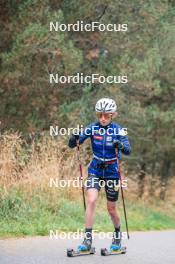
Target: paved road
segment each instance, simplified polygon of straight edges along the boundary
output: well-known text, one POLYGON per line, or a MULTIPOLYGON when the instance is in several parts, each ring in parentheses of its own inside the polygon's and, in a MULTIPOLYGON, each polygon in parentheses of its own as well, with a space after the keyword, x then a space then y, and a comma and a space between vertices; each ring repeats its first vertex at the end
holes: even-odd
POLYGON ((95 263, 99 264, 103 263, 108 264, 118 263, 127 264, 175 264, 175 230, 173 231, 133 232, 129 241, 125 241, 123 244, 127 245, 128 251, 126 255, 111 256, 105 257, 100 256, 100 248, 105 247, 110 244, 110 239, 100 239, 95 236, 94 244, 96 247, 96 254, 94 255, 71 258, 66 257, 66 247, 76 247, 80 240, 73 240, 53 239, 51 240, 47 237, 37 237, 14 239, 8 239, 0 240, 0 264, 70 264, 79 263, 88 264, 95 263))

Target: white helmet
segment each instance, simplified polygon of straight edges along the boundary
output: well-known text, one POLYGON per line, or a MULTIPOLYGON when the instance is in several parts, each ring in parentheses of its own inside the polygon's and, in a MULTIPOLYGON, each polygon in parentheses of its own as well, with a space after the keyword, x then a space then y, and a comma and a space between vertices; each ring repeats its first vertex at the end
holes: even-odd
POLYGON ((117 106, 114 100, 109 98, 103 98, 99 100, 98 100, 95 107, 95 111, 97 112, 101 112, 112 113, 116 112, 117 108, 117 106))

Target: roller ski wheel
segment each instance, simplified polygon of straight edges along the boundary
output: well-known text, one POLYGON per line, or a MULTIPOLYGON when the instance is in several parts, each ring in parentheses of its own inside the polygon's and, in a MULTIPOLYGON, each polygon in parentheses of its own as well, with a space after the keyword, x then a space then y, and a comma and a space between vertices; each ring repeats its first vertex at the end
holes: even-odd
POLYGON ((83 250, 77 249, 79 250, 69 249, 71 248, 67 249, 67 257, 73 257, 85 255, 95 254, 95 247, 91 247, 91 249, 89 250, 83 250))
POLYGON ((101 251, 101 255, 104 256, 114 255, 125 254, 126 252, 126 247, 121 247, 121 248, 116 250, 110 249, 109 250, 106 248, 102 248, 101 251))

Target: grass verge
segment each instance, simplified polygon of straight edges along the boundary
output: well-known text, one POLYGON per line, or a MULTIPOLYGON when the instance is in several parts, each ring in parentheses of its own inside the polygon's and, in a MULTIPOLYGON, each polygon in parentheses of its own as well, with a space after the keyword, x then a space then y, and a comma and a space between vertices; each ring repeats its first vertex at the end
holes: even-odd
MULTIPOLYGON (((64 195, 59 192, 56 195, 45 191, 42 195, 35 191, 30 198, 26 193, 18 190, 14 190, 12 192, 2 198, 1 196, 0 211, 0 236, 3 237, 15 236, 15 237, 28 235, 32 236, 37 235, 49 235, 50 230, 67 231, 75 231, 84 229, 84 214, 83 205, 80 199, 75 200, 64 198, 64 195)), ((175 229, 175 217, 172 213, 168 214, 162 206, 146 204, 145 202, 137 200, 126 200, 129 228, 132 231, 160 230, 169 229, 175 229)), ((106 203, 104 195, 100 193, 100 196, 97 204, 95 221, 94 225, 94 229, 100 231, 113 231, 113 226, 106 210, 106 203)), ((123 232, 125 227, 121 200, 118 205, 119 210, 122 220, 123 232)))

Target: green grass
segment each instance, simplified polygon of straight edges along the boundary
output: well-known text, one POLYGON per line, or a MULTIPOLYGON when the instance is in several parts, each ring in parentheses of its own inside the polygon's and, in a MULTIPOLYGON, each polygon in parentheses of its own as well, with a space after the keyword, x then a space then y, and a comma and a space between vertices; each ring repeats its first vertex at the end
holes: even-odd
MULTIPOLYGON (((34 192, 32 197, 28 197, 22 192, 18 191, 14 191, 7 196, 0 199, 0 237, 34 235, 49 235, 50 230, 67 231, 75 231, 84 229, 84 211, 81 201, 69 201, 58 193, 54 198, 51 193, 42 193, 42 195, 34 192)), ((129 228, 131 230, 152 230, 175 229, 175 216, 169 215, 159 208, 148 205, 141 201, 127 201, 127 208, 129 228)), ((99 231, 113 231, 113 226, 107 213, 105 203, 105 198, 100 195, 97 207, 94 228, 99 231)), ((122 218, 122 226, 125 227, 122 207, 120 201, 119 206, 120 214, 122 218)))

